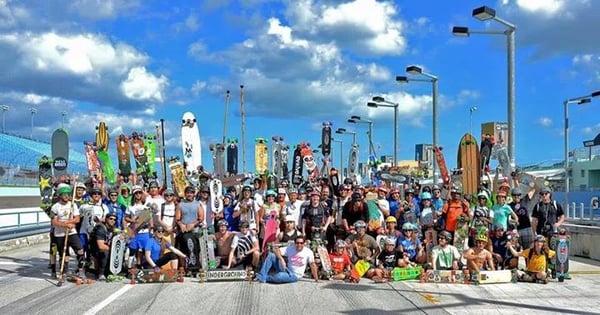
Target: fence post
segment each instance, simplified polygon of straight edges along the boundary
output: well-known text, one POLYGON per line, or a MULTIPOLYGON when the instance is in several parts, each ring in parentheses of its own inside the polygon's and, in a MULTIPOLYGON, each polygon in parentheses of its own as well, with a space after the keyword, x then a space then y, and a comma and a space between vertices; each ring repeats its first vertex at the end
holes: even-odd
POLYGON ((581 218, 583 221, 584 217, 584 203, 580 203, 580 212, 581 218))
POLYGON ((574 202, 572 202, 571 205, 573 212, 573 218, 574 220, 577 216, 576 209, 576 203, 574 202))

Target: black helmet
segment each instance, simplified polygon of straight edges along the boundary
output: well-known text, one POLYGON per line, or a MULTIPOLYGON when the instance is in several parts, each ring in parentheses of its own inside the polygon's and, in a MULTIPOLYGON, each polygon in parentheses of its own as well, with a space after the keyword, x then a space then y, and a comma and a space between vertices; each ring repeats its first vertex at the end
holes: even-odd
POLYGON ((450 232, 446 231, 443 231, 439 233, 438 237, 442 237, 446 238, 446 240, 450 242, 452 239, 452 234, 450 232))

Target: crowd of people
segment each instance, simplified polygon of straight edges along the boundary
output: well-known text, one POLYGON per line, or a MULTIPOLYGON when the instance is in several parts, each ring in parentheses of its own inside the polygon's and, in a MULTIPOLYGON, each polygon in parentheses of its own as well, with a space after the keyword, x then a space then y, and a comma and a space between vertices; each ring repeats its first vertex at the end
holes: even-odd
MULTIPOLYGON (((556 232, 563 233, 564 214, 561 206, 552 200, 552 191, 547 188, 523 192, 504 182, 492 191, 485 184, 476 196, 464 195, 459 187, 422 186, 417 183, 391 187, 385 185, 364 187, 347 180, 337 188, 325 179, 314 185, 295 188, 284 183, 275 189, 268 189, 261 178, 255 178, 250 185, 228 187, 222 196, 223 208, 221 212, 213 208, 208 185, 187 186, 181 199, 173 190, 151 181, 145 187, 124 183, 107 190, 67 181, 56 186, 56 203, 51 207, 52 221, 50 267, 54 277, 59 270, 65 239, 77 258, 77 272, 83 277, 87 271, 102 281, 111 274, 108 266, 113 236, 120 235, 128 240, 129 258, 125 266, 160 270, 164 268, 187 268, 198 253, 190 252, 188 242, 199 243, 198 228, 205 227, 214 234, 217 269, 247 268, 256 271, 255 281, 274 283, 290 283, 307 276, 319 282, 321 266, 310 244, 315 241, 327 247, 333 273, 331 279, 348 280, 353 266, 359 259, 368 260, 371 267, 363 276, 377 282, 389 281, 391 269, 421 266, 426 269, 479 271, 521 268, 520 280, 547 283, 549 275, 550 261, 555 253, 549 246, 549 240, 556 232), (262 247, 266 222, 274 217, 277 221, 276 246, 262 247), (453 242, 466 228, 466 234, 462 243, 453 242), (140 220, 141 216, 147 215, 149 208, 152 214, 151 220, 140 220), (525 266, 519 263, 520 256, 524 258, 525 266)), ((64 270, 69 270, 68 259, 64 270)))

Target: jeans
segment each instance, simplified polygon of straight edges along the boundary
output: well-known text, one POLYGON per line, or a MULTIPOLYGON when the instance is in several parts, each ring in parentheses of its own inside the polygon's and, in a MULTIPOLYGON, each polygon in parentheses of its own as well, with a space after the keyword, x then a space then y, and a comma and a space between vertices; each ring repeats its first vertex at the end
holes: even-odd
POLYGON ((269 252, 265 259, 260 271, 257 276, 260 282, 275 283, 291 283, 299 281, 297 277, 289 268, 283 269, 276 255, 271 252, 269 252), (275 274, 269 274, 269 273, 273 267, 275 274))

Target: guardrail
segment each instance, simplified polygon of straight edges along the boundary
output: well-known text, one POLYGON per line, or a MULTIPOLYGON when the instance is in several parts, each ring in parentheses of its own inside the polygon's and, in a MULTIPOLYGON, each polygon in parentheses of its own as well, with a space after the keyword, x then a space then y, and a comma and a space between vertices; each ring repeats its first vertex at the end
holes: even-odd
POLYGON ((583 203, 577 203, 573 202, 565 206, 565 214, 567 221, 574 224, 591 225, 600 225, 600 209, 594 209, 591 205, 587 205, 583 203))
POLYGON ((30 210, 20 211, 4 212, 0 213, 0 241, 8 240, 18 238, 44 233, 49 231, 50 225, 50 221, 47 215, 41 210, 30 210))

